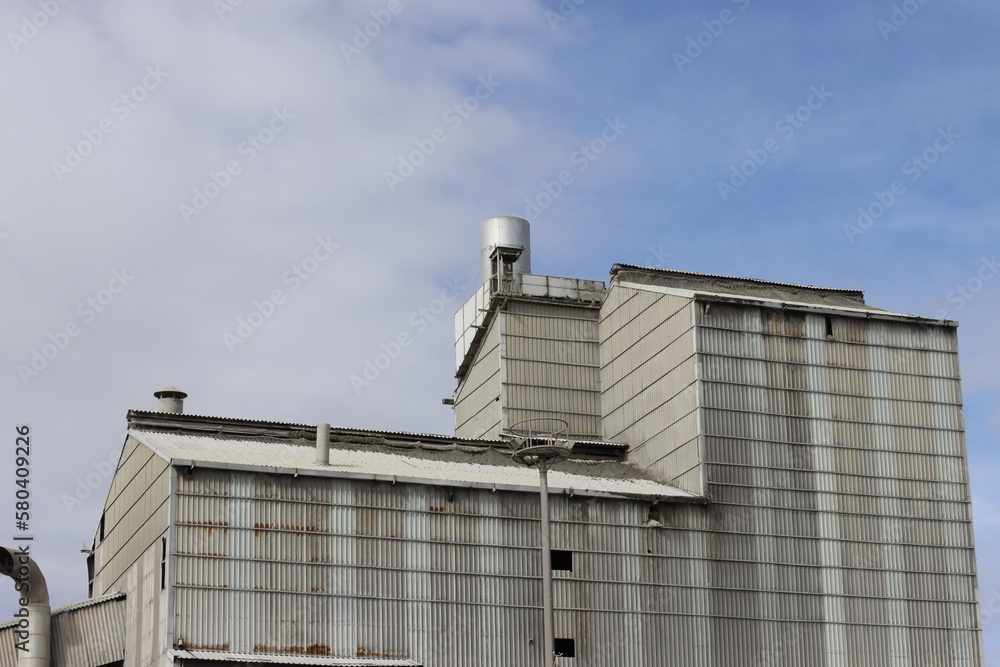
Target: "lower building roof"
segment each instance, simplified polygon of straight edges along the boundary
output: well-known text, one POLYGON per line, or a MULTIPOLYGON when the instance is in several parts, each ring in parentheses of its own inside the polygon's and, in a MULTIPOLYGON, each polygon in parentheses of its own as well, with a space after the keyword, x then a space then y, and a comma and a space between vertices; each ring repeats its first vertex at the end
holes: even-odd
POLYGON ((421 667, 420 663, 407 659, 353 658, 342 658, 326 656, 301 656, 253 653, 254 654, 196 650, 171 650, 167 651, 173 659, 183 665, 196 664, 202 662, 218 662, 238 664, 244 667, 251 665, 263 665, 286 666, 310 665, 320 667, 421 667))
MULTIPOLYGON (((262 472, 466 487, 493 490, 537 492, 540 480, 537 471, 514 462, 509 453, 490 446, 469 446, 459 439, 450 444, 414 442, 410 439, 395 441, 391 438, 341 441, 332 436, 328 464, 317 463, 315 447, 311 442, 232 436, 190 434, 131 429, 128 434, 173 465, 262 472)), ((656 480, 643 471, 624 462, 604 460, 570 460, 558 464, 548 473, 549 492, 573 495, 605 496, 649 500, 700 501, 700 497, 656 480)))

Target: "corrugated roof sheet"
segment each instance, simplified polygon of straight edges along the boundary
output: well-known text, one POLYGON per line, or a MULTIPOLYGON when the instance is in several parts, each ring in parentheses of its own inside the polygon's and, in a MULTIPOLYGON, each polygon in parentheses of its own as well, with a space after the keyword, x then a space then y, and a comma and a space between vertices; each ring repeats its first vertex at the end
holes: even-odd
MULTIPOLYGON (((314 447, 277 440, 228 438, 135 430, 128 433, 166 460, 175 464, 222 468, 253 469, 275 473, 305 474, 391 481, 531 491, 539 487, 538 471, 515 464, 506 453, 492 448, 445 447, 409 448, 403 452, 383 446, 331 442, 329 465, 316 464, 314 447)), ((622 497, 697 499, 694 495, 649 478, 636 468, 623 463, 607 461, 568 461, 548 473, 551 492, 622 497)))
POLYGON ((615 263, 611 270, 612 278, 620 269, 626 269, 648 271, 668 275, 674 275, 680 277, 692 277, 744 282, 770 286, 783 287, 831 292, 851 293, 861 295, 863 291, 854 289, 836 288, 780 282, 751 278, 675 270, 622 263, 615 263))
MULTIPOLYGON (((123 593, 114 593, 107 595, 88 599, 78 602, 52 609, 51 616, 57 616, 57 615, 116 600, 124 600, 127 596, 123 593)), ((0 624, 0 629, 15 627, 18 623, 17 619, 0 624)))
POLYGON ((170 654, 174 659, 188 660, 287 665, 311 665, 323 667, 420 667, 419 663, 406 659, 339 658, 324 656, 305 656, 262 654, 252 654, 209 651, 188 651, 170 650, 170 654))

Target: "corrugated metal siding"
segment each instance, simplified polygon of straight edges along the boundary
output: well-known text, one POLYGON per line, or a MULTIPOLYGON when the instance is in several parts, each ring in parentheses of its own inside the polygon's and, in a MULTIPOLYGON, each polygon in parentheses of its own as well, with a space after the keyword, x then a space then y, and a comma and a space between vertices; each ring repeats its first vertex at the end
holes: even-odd
POLYGON ((498 436, 500 429, 501 412, 498 400, 500 396, 500 319, 502 315, 493 319, 477 353, 476 360, 459 386, 456 394, 455 417, 455 435, 461 438, 494 438, 498 436))
MULTIPOLYGON (((303 652, 341 656, 410 658, 426 666, 534 664, 540 661, 540 575, 537 495, 439 487, 200 470, 181 479, 178 509, 175 630, 188 647, 245 652, 303 652)), ((707 653, 692 640, 693 615, 708 613, 701 590, 706 584, 697 566, 704 557, 702 532, 648 525, 648 503, 560 496, 552 497, 553 547, 574 551, 573 572, 556 572, 557 634, 579 640, 576 665, 660 665, 666 653, 703 657, 689 664, 709 664, 707 653)), ((735 607, 727 613, 745 623, 751 620, 750 610, 735 607)))
MULTIPOLYGON (((978 611, 956 342, 953 329, 907 323, 821 315, 732 304, 697 304, 709 489, 724 532, 713 536, 716 559, 708 566, 712 579, 746 592, 745 604, 767 618, 789 608, 791 617, 818 624, 811 638, 813 657, 788 664, 845 665, 980 665, 978 611), (796 594, 774 598, 775 589, 791 589, 796 594)), ((746 640, 755 646, 766 646, 768 629, 751 626, 746 640)), ((713 646, 725 640, 713 626, 713 646)))
POLYGON ((503 320, 501 355, 503 392, 502 406, 506 412, 505 424, 508 428, 517 422, 528 418, 551 417, 567 420, 571 437, 582 439, 600 439, 602 431, 600 421, 600 380, 597 308, 517 301, 512 301, 500 315, 503 320))
POLYGON ((690 492, 701 493, 700 452, 698 434, 695 346, 690 299, 616 285, 609 292, 601 311, 600 336, 603 438, 631 445, 629 460, 690 492))
MULTIPOLYGON (((428 666, 538 664, 541 639, 537 496, 524 494, 414 485, 200 470, 180 481, 175 627, 187 646, 242 652, 409 658, 428 666)), ((573 551, 573 571, 555 571, 556 634, 577 640, 576 666, 772 664, 844 665, 926 664, 919 650, 969 652, 969 628, 975 625, 974 588, 969 586, 970 559, 955 559, 954 553, 972 554, 948 545, 903 548, 920 561, 886 575, 888 551, 877 535, 883 516, 870 516, 865 541, 846 530, 852 515, 823 510, 836 493, 762 486, 729 489, 714 483, 728 497, 708 506, 659 504, 657 521, 651 521, 649 504, 634 501, 560 496, 552 497, 553 547, 573 551)), ((902 517, 902 543, 917 537, 929 519, 902 517)), ((872 508, 876 498, 851 508, 857 512, 872 508)), ((975 664, 954 659, 941 664, 975 664)))
POLYGON ((71 666, 76 667, 101 666, 124 658, 125 613, 126 600, 117 599, 112 601, 101 603, 53 616, 52 629, 53 636, 52 647, 53 667, 71 666))
POLYGON ((104 512, 105 539, 98 544, 95 553, 94 594, 99 596, 116 589, 117 582, 139 558, 144 551, 161 537, 167 526, 167 500, 169 493, 169 477, 167 463, 131 437, 126 440, 122 457, 112 482, 104 512))

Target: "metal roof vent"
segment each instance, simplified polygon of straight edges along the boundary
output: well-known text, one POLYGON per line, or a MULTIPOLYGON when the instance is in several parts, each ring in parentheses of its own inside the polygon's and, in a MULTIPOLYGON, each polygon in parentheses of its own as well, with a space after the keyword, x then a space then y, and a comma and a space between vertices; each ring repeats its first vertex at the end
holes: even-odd
POLYGON ((531 274, 530 257, 530 223, 522 218, 510 216, 502 216, 488 219, 482 223, 483 247, 482 251, 483 281, 491 285, 490 292, 495 293, 508 292, 516 288, 520 281, 520 275, 531 274))
POLYGON ((157 410, 161 412, 179 413, 183 413, 183 399, 189 395, 173 386, 169 386, 154 393, 154 395, 158 400, 157 410))

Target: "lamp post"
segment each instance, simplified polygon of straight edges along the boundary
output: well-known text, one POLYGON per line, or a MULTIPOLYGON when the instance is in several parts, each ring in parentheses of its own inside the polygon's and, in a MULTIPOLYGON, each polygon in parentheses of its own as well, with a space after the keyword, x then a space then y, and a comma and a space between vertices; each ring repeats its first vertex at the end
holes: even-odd
POLYGON ((554 645, 554 620, 552 587, 551 542, 548 501, 548 471, 551 465, 568 458, 572 450, 572 443, 566 438, 568 425, 564 420, 545 418, 533 418, 516 423, 510 430, 513 460, 526 465, 538 467, 540 482, 540 513, 543 615, 544 647, 545 667, 554 667, 555 650, 554 645))

